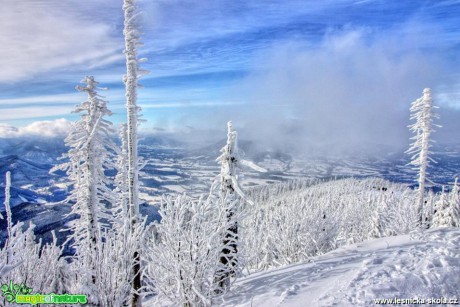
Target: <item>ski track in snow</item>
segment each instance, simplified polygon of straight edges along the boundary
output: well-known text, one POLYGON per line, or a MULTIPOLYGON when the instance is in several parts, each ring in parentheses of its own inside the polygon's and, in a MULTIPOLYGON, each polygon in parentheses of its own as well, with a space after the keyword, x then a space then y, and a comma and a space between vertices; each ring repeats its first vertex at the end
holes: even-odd
POLYGON ((375 306, 374 299, 396 298, 460 298, 460 230, 445 228, 430 231, 420 234, 381 238, 359 244, 351 245, 314 258, 312 262, 292 265, 254 274, 242 279, 235 284, 232 291, 216 302, 216 306, 367 306, 375 306))

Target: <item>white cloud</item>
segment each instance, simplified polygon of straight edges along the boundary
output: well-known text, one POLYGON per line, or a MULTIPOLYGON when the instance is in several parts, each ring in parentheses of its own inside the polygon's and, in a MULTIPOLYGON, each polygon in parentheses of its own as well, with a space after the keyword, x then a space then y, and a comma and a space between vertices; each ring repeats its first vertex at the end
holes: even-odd
MULTIPOLYGON (((421 33, 402 27, 395 31, 368 33, 369 29, 352 29, 328 34, 320 45, 314 47, 296 42, 290 42, 284 45, 278 45, 268 54, 259 55, 261 69, 254 72, 228 95, 229 99, 244 96, 249 103, 245 109, 226 110, 210 119, 221 123, 231 118, 242 127, 241 136, 280 147, 292 147, 308 149, 310 144, 322 144, 331 150, 342 148, 348 149, 372 143, 393 145, 405 147, 409 142, 409 108, 411 102, 422 95, 423 88, 432 87, 436 104, 446 108, 439 96, 452 90, 456 84, 449 76, 452 72, 443 54, 439 52, 432 52, 423 49, 423 35, 434 36, 434 32, 421 33)), ((458 126, 455 121, 450 120, 443 116, 439 123, 447 128, 439 129, 448 131, 458 126)), ((439 140, 446 139, 441 130, 434 137, 439 140)))
POLYGON ((82 99, 81 96, 76 93, 70 93, 68 94, 47 95, 37 96, 32 96, 16 98, 0 99, 0 105, 5 104, 13 105, 28 104, 40 104, 44 103, 63 102, 75 102, 73 103, 81 102, 82 99))
MULTIPOLYGON (((75 105, 80 103, 86 99, 86 95, 82 93, 73 92, 75 93, 49 95, 33 96, 14 98, 0 99, 0 121, 9 121, 23 119, 36 119, 45 118, 51 116, 69 116, 75 105)), ((123 99, 124 91, 120 90, 106 92, 112 95, 104 98, 110 102, 110 98, 117 99, 123 99)), ((100 91, 101 96, 104 97, 105 91, 100 91)), ((114 104, 109 104, 112 109, 117 105, 114 104)))
POLYGON ((40 121, 34 122, 24 127, 19 129, 19 132, 24 135, 32 135, 32 134, 49 137, 53 136, 62 135, 66 135, 69 131, 72 124, 71 122, 63 118, 59 119, 52 121, 40 121))
POLYGON ((0 123, 0 137, 14 137, 18 135, 19 131, 19 129, 15 127, 4 123, 0 123))
POLYGON ((144 104, 142 105, 142 109, 148 109, 153 108, 151 109, 170 108, 178 108, 201 107, 209 107, 224 106, 239 105, 244 104, 244 102, 238 101, 201 101, 199 102, 184 102, 162 103, 158 103, 144 104))
POLYGON ((75 13, 72 4, 59 1, 29 0, 3 1, 0 16, 0 72, 0 82, 12 82, 33 77, 36 74, 70 66, 79 65, 86 67, 92 67, 121 59, 115 55, 120 52, 120 45, 113 35, 113 29, 108 25, 103 23, 94 16, 83 17, 75 13))
POLYGON ((72 124, 71 122, 63 118, 50 121, 37 121, 30 124, 24 127, 19 127, 19 128, 6 124, 0 123, 0 137, 6 137, 10 138, 15 137, 26 137, 31 136, 50 137, 63 136, 67 135, 72 124))
POLYGON ((8 121, 21 119, 25 119, 42 118, 46 117, 53 116, 65 115, 70 114, 73 108, 72 106, 60 106, 58 107, 55 106, 51 107, 31 107, 23 108, 25 107, 15 108, 6 108, 0 109, 0 121, 8 121))

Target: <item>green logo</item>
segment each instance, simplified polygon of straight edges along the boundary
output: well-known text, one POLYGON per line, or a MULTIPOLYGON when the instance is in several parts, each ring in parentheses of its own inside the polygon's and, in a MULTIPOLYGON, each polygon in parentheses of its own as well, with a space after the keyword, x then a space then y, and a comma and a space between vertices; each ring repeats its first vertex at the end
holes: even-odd
POLYGON ((24 283, 18 284, 14 284, 11 280, 9 284, 5 284, 1 286, 2 294, 5 298, 7 302, 11 303, 22 304, 29 304, 33 305, 40 304, 87 304, 87 295, 61 294, 61 295, 52 293, 45 295, 38 293, 32 294, 32 288, 27 287, 24 283))
POLYGON ((13 284, 11 280, 9 284, 10 285, 6 284, 2 285, 1 288, 3 294, 2 294, 8 302, 12 302, 15 301, 17 295, 26 295, 31 293, 32 292, 32 288, 30 288, 26 287, 24 283, 19 284, 21 285, 15 284, 13 284))

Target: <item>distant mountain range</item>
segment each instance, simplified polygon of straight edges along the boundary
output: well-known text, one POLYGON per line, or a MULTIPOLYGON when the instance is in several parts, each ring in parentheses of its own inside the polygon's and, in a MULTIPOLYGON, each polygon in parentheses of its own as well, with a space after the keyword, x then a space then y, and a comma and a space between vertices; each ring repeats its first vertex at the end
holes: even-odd
MULTIPOLYGON (((372 154, 359 150, 342 154, 328 154, 322 150, 310 150, 306 153, 295 153, 267 148, 263 148, 254 142, 242 140, 239 145, 247 158, 267 169, 267 173, 260 174, 249 170, 241 170, 243 184, 247 186, 298 178, 363 177, 373 176, 410 184, 415 184, 416 172, 408 165, 409 157, 401 151, 395 151, 390 148, 374 146, 372 154)), ((140 141, 139 154, 148 162, 141 177, 145 195, 153 196, 162 194, 187 191, 204 192, 212 179, 216 176, 220 168, 215 161, 225 140, 198 148, 190 148, 187 143, 178 141, 170 137, 146 136, 140 141)), ((16 190, 17 197, 22 196, 27 201, 36 201, 41 198, 44 202, 61 200, 68 189, 64 173, 50 174, 49 170, 58 162, 58 158, 67 150, 62 139, 54 138, 23 139, 0 139, 0 185, 4 182, 3 175, 11 170, 13 186, 16 190)), ((435 186, 451 184, 460 171, 460 144, 436 145, 433 157, 438 163, 431 166, 429 178, 433 181, 435 186)), ((0 197, 4 195, 0 186, 0 197)))
MULTIPOLYGON (((45 238, 50 238, 51 229, 61 229, 74 218, 66 216, 70 209, 70 204, 51 205, 65 199, 70 188, 65 173, 49 174, 49 170, 58 162, 57 160, 66 150, 62 139, 2 139, 0 143, 0 209, 4 214, 4 174, 10 170, 12 175, 11 201, 14 219, 37 224, 37 232, 45 238)), ((258 173, 252 170, 241 170, 240 179, 246 188, 254 186, 301 178, 378 177, 415 186, 416 174, 407 164, 410 158, 401 151, 392 151, 385 147, 373 149, 380 154, 368 154, 363 151, 358 151, 353 153, 329 155, 311 150, 307 153, 293 153, 259 147, 253 142, 242 140, 239 145, 247 158, 268 170, 266 173, 258 173)), ((208 191, 212 181, 219 172, 219 167, 215 160, 226 140, 203 147, 191 149, 187 144, 167 137, 144 137, 140 143, 139 154, 148 162, 141 175, 141 197, 145 202, 141 207, 143 213, 150 215, 150 220, 158 218, 157 206, 162 194, 186 193, 197 195, 208 191)), ((431 166, 429 178, 436 184, 431 186, 438 191, 442 185, 451 185, 455 176, 460 173, 460 144, 435 146, 433 158, 439 162, 431 166)), ((4 229, 4 221, 0 221, 0 229, 4 229)))

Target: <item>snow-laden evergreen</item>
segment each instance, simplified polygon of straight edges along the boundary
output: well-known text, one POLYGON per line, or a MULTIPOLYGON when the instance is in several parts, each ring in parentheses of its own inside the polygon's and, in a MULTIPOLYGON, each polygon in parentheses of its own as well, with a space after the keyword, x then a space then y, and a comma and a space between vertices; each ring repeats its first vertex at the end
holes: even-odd
POLYGON ((128 222, 124 225, 114 224, 113 229, 104 230, 102 237, 104 238, 99 250, 96 267, 100 279, 97 285, 97 290, 99 305, 104 307, 119 306, 125 306, 129 305, 132 298, 132 285, 133 281, 132 270, 132 256, 139 247, 139 242, 143 240, 145 227, 145 220, 141 220, 136 224, 136 228, 129 231, 128 222))
POLYGON ((456 178, 452 191, 448 194, 444 192, 444 187, 440 198, 435 205, 435 212, 433 218, 433 227, 460 227, 460 200, 458 184, 457 185, 458 178, 456 178))
POLYGON ((244 160, 239 152, 237 144, 237 134, 230 121, 228 125, 227 143, 221 150, 221 154, 217 160, 221 166, 221 171, 212 185, 208 196, 195 199, 183 195, 176 198, 170 197, 164 197, 160 210, 161 222, 153 225, 148 245, 146 277, 150 289, 158 295, 157 301, 165 298, 173 303, 185 306, 211 306, 214 298, 228 290, 233 279, 237 274, 243 257, 238 252, 238 222, 241 218, 241 207, 247 202, 253 205, 245 195, 238 182, 237 169, 247 165, 259 171, 265 171, 251 162, 244 160))
POLYGON ((460 227, 460 193, 458 183, 458 175, 455 179, 455 180, 453 188, 451 192, 450 199, 451 209, 450 207, 449 213, 451 216, 451 224, 448 226, 459 227, 460 227))
MULTIPOLYGON (((410 232, 415 227, 417 220, 416 206, 412 205, 416 202, 416 193, 412 190, 403 186, 379 179, 358 180, 354 179, 344 179, 336 181, 324 182, 309 187, 309 181, 303 185, 296 182, 285 182, 286 188, 274 187, 278 193, 272 192, 269 198, 264 201, 256 202, 256 206, 245 206, 240 231, 241 243, 240 247, 247 258, 247 271, 256 271, 306 260, 313 256, 327 252, 343 245, 363 241, 373 237, 403 234, 410 232), (288 186, 292 184, 301 188, 297 189, 288 186), (379 222, 376 224, 377 215, 379 222)), ((258 196, 256 191, 252 191, 250 195, 256 199, 265 199, 258 196)), ((261 194, 267 194, 268 187, 259 189, 261 194)))
POLYGON ((24 282, 36 292, 45 293, 64 293, 70 290, 65 286, 68 281, 66 274, 66 263, 62 256, 62 247, 57 245, 57 240, 53 231, 53 238, 51 243, 45 244, 40 239, 37 244, 34 232, 35 225, 31 224, 24 230, 25 226, 23 222, 18 222, 12 226, 11 233, 8 237, 5 247, 0 252, 0 284, 7 284, 11 280, 15 283, 19 284, 24 282))
POLYGON ((238 250, 239 239, 238 228, 239 219, 236 217, 241 213, 241 208, 244 204, 253 205, 253 203, 247 198, 238 181, 238 170, 246 166, 260 172, 265 172, 266 170, 243 158, 238 147, 238 136, 230 120, 227 124, 227 141, 225 146, 220 150, 221 154, 216 160, 221 166, 220 173, 215 180, 211 188, 211 193, 222 199, 227 200, 222 202, 226 214, 229 227, 223 238, 223 244, 224 248, 222 249, 220 261, 222 265, 221 271, 216 272, 216 278, 222 292, 226 291, 229 287, 231 282, 231 278, 236 276, 239 270, 238 264, 240 256, 238 250))
POLYGON ((164 197, 160 210, 161 222, 153 224, 150 231, 149 240, 147 244, 147 254, 146 280, 151 291, 157 294, 155 302, 161 305, 161 302, 169 302, 179 306, 211 306, 215 296, 222 292, 219 282, 222 276, 216 274, 228 275, 230 269, 219 260, 223 257, 222 250, 229 249, 232 242, 223 240, 229 227, 233 224, 234 220, 229 220, 227 216, 227 209, 228 199, 211 196, 194 199, 184 195, 176 197, 164 197))
POLYGON ((139 33, 135 22, 136 12, 135 0, 125 0, 123 8, 124 10, 124 29, 126 65, 127 72, 123 79, 125 83, 126 91, 127 125, 126 140, 127 144, 128 188, 128 199, 132 223, 135 223, 135 220, 139 214, 139 207, 138 192, 139 188, 138 175, 139 170, 138 151, 138 137, 137 133, 140 108, 137 104, 137 91, 139 75, 139 62, 137 56, 137 47, 140 43, 139 33))
POLYGON ((116 196, 115 202, 112 211, 115 217, 115 222, 120 226, 125 225, 127 221, 129 226, 129 210, 128 187, 128 153, 127 132, 127 128, 126 124, 122 124, 120 130, 119 135, 121 143, 121 151, 120 149, 117 156, 116 165, 117 173, 115 177, 115 188, 114 192, 116 196))
POLYGON ((252 162, 244 159, 238 147, 238 133, 233 129, 233 124, 230 120, 227 124, 227 141, 224 147, 220 149, 221 155, 216 160, 220 166, 220 174, 218 175, 211 188, 211 192, 212 192, 219 188, 226 193, 234 193, 244 200, 250 202, 243 191, 238 181, 238 170, 243 168, 248 167, 259 172, 266 172, 266 170, 258 166, 252 162))
POLYGON ((26 228, 23 222, 18 222, 13 225, 10 204, 11 173, 7 171, 5 180, 5 204, 7 224, 7 237, 0 252, 0 284, 7 284, 12 281, 18 284, 27 281, 27 286, 33 288, 36 292, 61 293, 66 292, 65 283, 65 261, 61 258, 62 252, 62 247, 57 246, 57 240, 54 231, 52 233, 52 242, 48 244, 42 244, 41 238, 36 244, 36 238, 34 232, 35 225, 31 224, 26 228))
POLYGON ((7 232, 8 236, 11 236, 12 223, 11 216, 12 216, 11 211, 10 202, 11 194, 10 196, 11 182, 11 174, 9 170, 5 175, 5 200, 4 202, 6 215, 7 217, 7 232))
MULTIPOLYGON (((148 72, 139 68, 139 63, 145 59, 138 59, 137 47, 141 45, 140 40, 140 36, 136 20, 137 9, 136 4, 136 0, 124 0, 123 11, 124 9, 124 29, 126 65, 126 75, 124 76, 127 114, 127 155, 128 159, 127 163, 128 179, 127 185, 128 195, 128 204, 130 212, 131 230, 131 235, 134 235, 134 230, 139 222, 139 172, 138 143, 137 128, 138 130, 140 108, 137 104, 137 95, 138 81, 140 77, 148 72)), ((133 256, 133 293, 131 306, 135 307, 141 304, 138 293, 141 286, 141 278, 140 257, 139 250, 136 250, 133 256)))
MULTIPOLYGON (((418 192, 402 184, 397 184, 381 179, 347 179, 327 181, 296 181, 254 188, 246 194, 253 200, 254 205, 245 205, 238 212, 238 265, 242 267, 242 274, 249 274, 249 281, 253 273, 304 261, 313 261, 316 257, 341 247, 363 242, 373 238, 387 237, 410 234, 418 228, 419 215, 415 205, 418 199, 418 192)), ((160 211, 162 218, 160 223, 155 224, 149 235, 147 269, 146 275, 150 288, 157 296, 148 302, 161 306, 197 306, 222 305, 221 301, 226 301, 228 297, 212 290, 219 279, 212 278, 212 271, 217 268, 219 255, 218 225, 227 220, 227 211, 224 203, 218 198, 197 200, 184 195, 176 197, 169 197, 164 200, 160 211), (216 215, 224 219, 217 223, 216 215)), ((433 202, 437 202, 443 197, 450 201, 450 194, 432 194, 433 202)), ((238 297, 238 289, 231 285, 231 297, 238 297)), ((245 302, 250 306, 251 302, 247 297, 245 302)))
POLYGON ((440 117, 433 110, 438 107, 433 106, 431 91, 429 88, 425 88, 423 92, 423 96, 413 102, 410 109, 411 113, 410 119, 416 122, 408 127, 416 135, 410 139, 414 141, 406 152, 411 155, 412 155, 410 164, 413 165, 418 172, 418 179, 419 191, 418 204, 421 228, 423 228, 424 220, 423 216, 424 208, 424 203, 425 185, 428 173, 427 170, 431 162, 436 162, 429 156, 433 153, 430 150, 433 141, 430 138, 431 133, 435 131, 433 128, 434 126, 441 127, 438 125, 433 124, 433 120, 440 117))
POLYGON ((66 171, 69 178, 73 185, 73 190, 67 200, 73 202, 71 214, 76 214, 79 218, 71 225, 72 234, 70 243, 75 250, 75 256, 74 263, 81 262, 76 268, 81 271, 79 281, 81 289, 76 289, 82 293, 90 295, 90 302, 98 303, 96 290, 100 277, 97 271, 98 251, 101 245, 101 230, 110 226, 102 222, 111 219, 111 212, 106 203, 114 203, 115 199, 111 189, 112 181, 105 172, 114 168, 114 154, 118 151, 111 137, 113 132, 112 123, 104 118, 113 114, 107 107, 107 103, 96 91, 98 82, 90 75, 81 81, 87 84, 83 86, 77 85, 76 89, 87 94, 87 100, 76 106, 74 112, 82 114, 80 119, 73 124, 71 131, 65 140, 66 144, 70 149, 63 157, 67 161, 53 168, 52 171, 61 170, 66 171))

